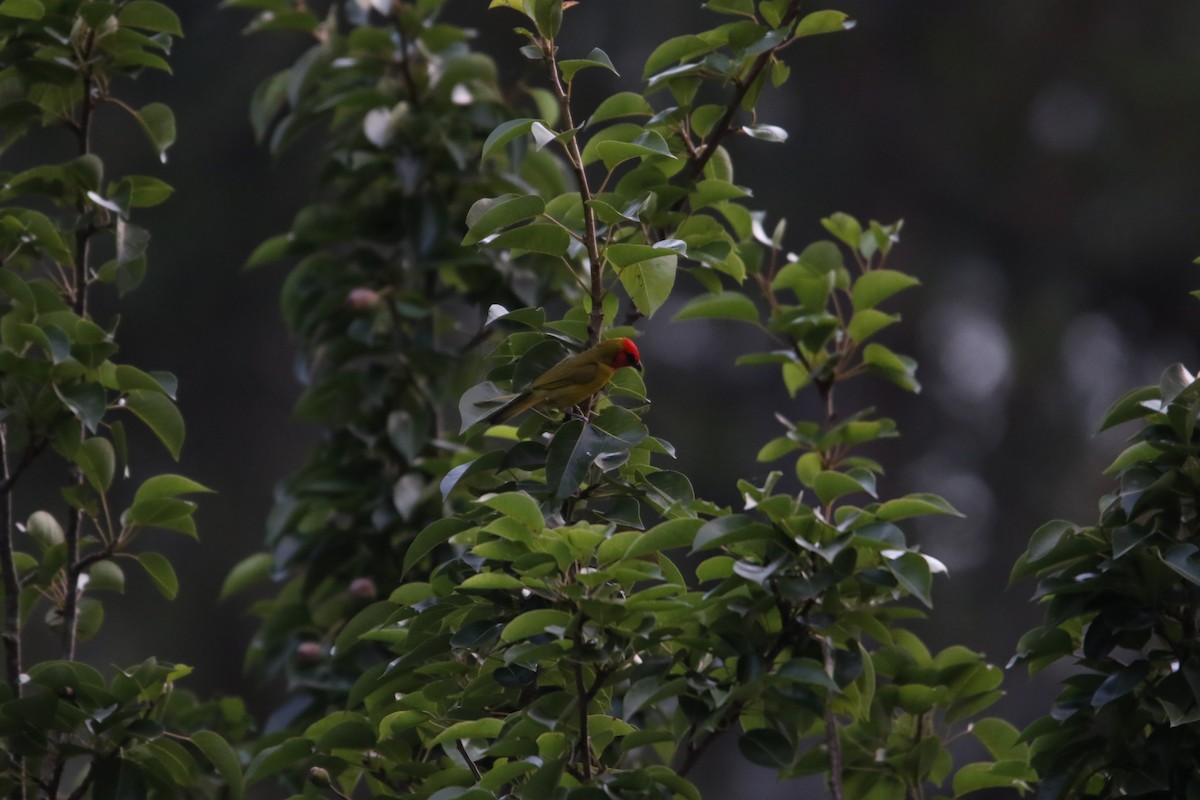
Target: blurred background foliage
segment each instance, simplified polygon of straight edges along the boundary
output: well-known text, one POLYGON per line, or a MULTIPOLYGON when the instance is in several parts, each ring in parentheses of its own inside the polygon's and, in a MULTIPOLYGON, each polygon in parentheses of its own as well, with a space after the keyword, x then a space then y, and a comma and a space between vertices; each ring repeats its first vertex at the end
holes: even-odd
MULTIPOLYGON (((788 129, 786 145, 738 142, 739 183, 759 187, 756 204, 790 220, 787 248, 819 238, 818 219, 841 208, 864 218, 905 219, 901 269, 919 275, 925 288, 904 296, 897 348, 918 358, 924 393, 913 398, 871 382, 861 388, 889 396, 848 398, 848 406, 883 404, 905 434, 881 451, 891 495, 919 489, 946 495, 969 519, 929 522, 920 530, 924 549, 948 563, 951 577, 937 584, 934 616, 922 632, 934 649, 958 641, 1003 664, 1021 634, 1041 617, 1025 584, 1007 590, 1008 572, 1034 529, 1053 516, 1088 521, 1109 481, 1099 474, 1131 431, 1096 433, 1104 408, 1127 389, 1156 381, 1166 362, 1196 363, 1193 256, 1200 187, 1190 170, 1200 163, 1200 6, 1116 2, 874 3, 849 0, 838 5, 859 22, 848 36, 819 37, 789 56, 794 79, 762 103, 759 121, 788 129)), ((277 301, 283 270, 239 271, 254 245, 286 227, 310 191, 316 142, 303 142, 274 165, 254 142, 246 115, 251 91, 264 76, 290 63, 307 44, 302 37, 242 37, 245 18, 206 3, 178 3, 186 37, 173 52, 174 77, 146 75, 131 90, 133 102, 163 98, 175 108, 180 136, 164 169, 148 163, 133 123, 99 126, 112 170, 159 173, 178 189, 169 203, 144 213, 156 269, 124 305, 123 352, 134 364, 169 366, 180 378, 179 404, 190 426, 182 470, 219 491, 198 513, 203 544, 176 542, 183 587, 176 605, 143 604, 140 585, 114 603, 138 608, 139 625, 80 651, 96 663, 131 661, 139 652, 203 666, 188 682, 200 693, 241 692, 251 700, 269 690, 246 682, 240 666, 252 625, 242 598, 218 605, 216 594, 229 567, 261 546, 274 484, 301 464, 315 431, 290 418, 298 387, 277 301)), ((699 494, 734 504, 734 478, 770 468, 753 462, 759 443, 780 432, 771 414, 787 401, 773 371, 731 365, 753 332, 722 322, 671 325, 669 307, 646 325, 640 344, 654 406, 645 419, 653 431, 678 445, 680 470, 692 476, 699 494)), ((622 77, 594 73, 583 83, 599 96, 636 85, 641 63, 658 40, 703 26, 697 0, 584 0, 562 46, 571 52, 605 47, 622 77)), ((463 0, 450 15, 479 29, 480 47, 500 60, 503 84, 524 76, 510 19, 463 0)), ((998 713, 1020 726, 1044 712, 1054 691, 1052 673, 1033 680, 1014 669, 998 713)), ((53 143, 34 137, 2 155, 3 169, 15 171, 53 143)), ((716 764, 695 778, 714 797, 726 796, 716 764)), ((146 474, 167 469, 166 458, 147 443, 146 474)))

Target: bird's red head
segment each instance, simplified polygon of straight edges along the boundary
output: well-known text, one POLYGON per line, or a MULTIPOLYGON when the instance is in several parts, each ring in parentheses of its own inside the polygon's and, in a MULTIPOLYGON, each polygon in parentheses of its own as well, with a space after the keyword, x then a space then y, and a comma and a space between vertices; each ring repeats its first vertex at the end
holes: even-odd
POLYGON ((632 367, 640 371, 642 370, 642 365, 640 361, 640 354, 634 342, 627 338, 622 338, 617 340, 620 344, 620 349, 616 354, 613 364, 615 368, 626 367, 632 367))

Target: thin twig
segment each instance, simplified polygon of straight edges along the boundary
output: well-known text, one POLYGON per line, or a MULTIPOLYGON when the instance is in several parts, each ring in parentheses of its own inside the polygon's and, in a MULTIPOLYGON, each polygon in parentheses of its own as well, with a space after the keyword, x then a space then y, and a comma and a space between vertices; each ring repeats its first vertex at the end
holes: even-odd
MULTIPOLYGON (((78 604, 78 586, 82 568, 79 557, 79 542, 83 516, 83 509, 74 509, 71 514, 64 536, 64 543, 67 551, 64 581, 63 623, 64 627, 63 658, 69 662, 75 659, 77 640, 78 604)), ((81 474, 76 482, 81 484, 83 479, 81 474)))
MULTIPOLYGON (((590 293, 592 302, 588 330, 588 345, 593 346, 599 343, 604 316, 603 305, 604 290, 596 213, 589 203, 593 198, 576 135, 570 137, 563 144, 579 187, 585 226, 584 243, 590 263, 590 293)), ((558 101, 565 130, 573 130, 575 126, 571 111, 569 94, 563 85, 555 56, 555 48, 552 40, 543 38, 538 42, 544 57, 548 63, 552 89, 558 101)))
POLYGON ((5 655, 5 678, 12 696, 18 699, 21 695, 21 681, 22 665, 19 597, 20 593, 20 584, 15 565, 13 542, 14 529, 12 515, 12 502, 10 477, 8 461, 7 425, 0 423, 0 470, 7 488, 0 495, 0 568, 4 589, 5 618, 3 636, 5 655))
POLYGON ((477 783, 482 779, 482 774, 480 770, 469 754, 462 740, 456 740, 457 749, 465 760, 477 783))
MULTIPOLYGON (((829 780, 832 800, 842 800, 843 796, 842 775, 842 755, 837 723, 832 707, 832 703, 827 698, 824 713, 826 743, 830 761, 829 780)), ((825 669, 828 676, 832 681, 834 673, 834 659, 832 647, 827 637, 821 637, 821 644, 825 669)))
MULTIPOLYGON (((690 176, 692 180, 698 179, 703 173, 705 167, 714 155, 723 139, 733 131, 732 123, 746 95, 775 54, 784 44, 765 51, 758 56, 747 71, 744 77, 735 82, 735 89, 723 115, 710 131, 700 149, 699 157, 691 160, 690 176)), ((779 28, 792 26, 796 22, 801 4, 801 0, 793 0, 780 21, 779 28)))
POLYGON ((591 752, 588 722, 588 714, 590 699, 589 694, 585 688, 582 669, 582 665, 577 662, 573 665, 579 707, 579 724, 580 728, 579 741, 580 758, 582 763, 582 774, 585 781, 591 780, 591 752))

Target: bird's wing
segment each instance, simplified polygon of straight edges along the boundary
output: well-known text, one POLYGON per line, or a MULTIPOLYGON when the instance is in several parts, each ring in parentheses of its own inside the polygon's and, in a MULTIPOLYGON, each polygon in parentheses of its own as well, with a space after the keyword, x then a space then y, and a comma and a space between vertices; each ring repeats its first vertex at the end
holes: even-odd
POLYGON ((556 365, 534 381, 530 386, 530 390, 537 392, 553 392, 560 389, 589 386, 598 381, 602 365, 594 361, 569 361, 556 365))

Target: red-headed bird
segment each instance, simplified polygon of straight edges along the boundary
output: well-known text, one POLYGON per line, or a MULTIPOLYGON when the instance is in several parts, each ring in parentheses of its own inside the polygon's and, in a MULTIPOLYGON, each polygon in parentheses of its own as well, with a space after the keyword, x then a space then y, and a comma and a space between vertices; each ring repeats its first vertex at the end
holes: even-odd
POLYGON ((527 389, 486 417, 487 421, 493 424, 502 423, 530 409, 545 406, 566 410, 586 401, 602 389, 620 367, 632 367, 640 371, 642 367, 638 350, 634 343, 627 338, 614 338, 606 340, 583 352, 566 357, 533 381, 527 389))

